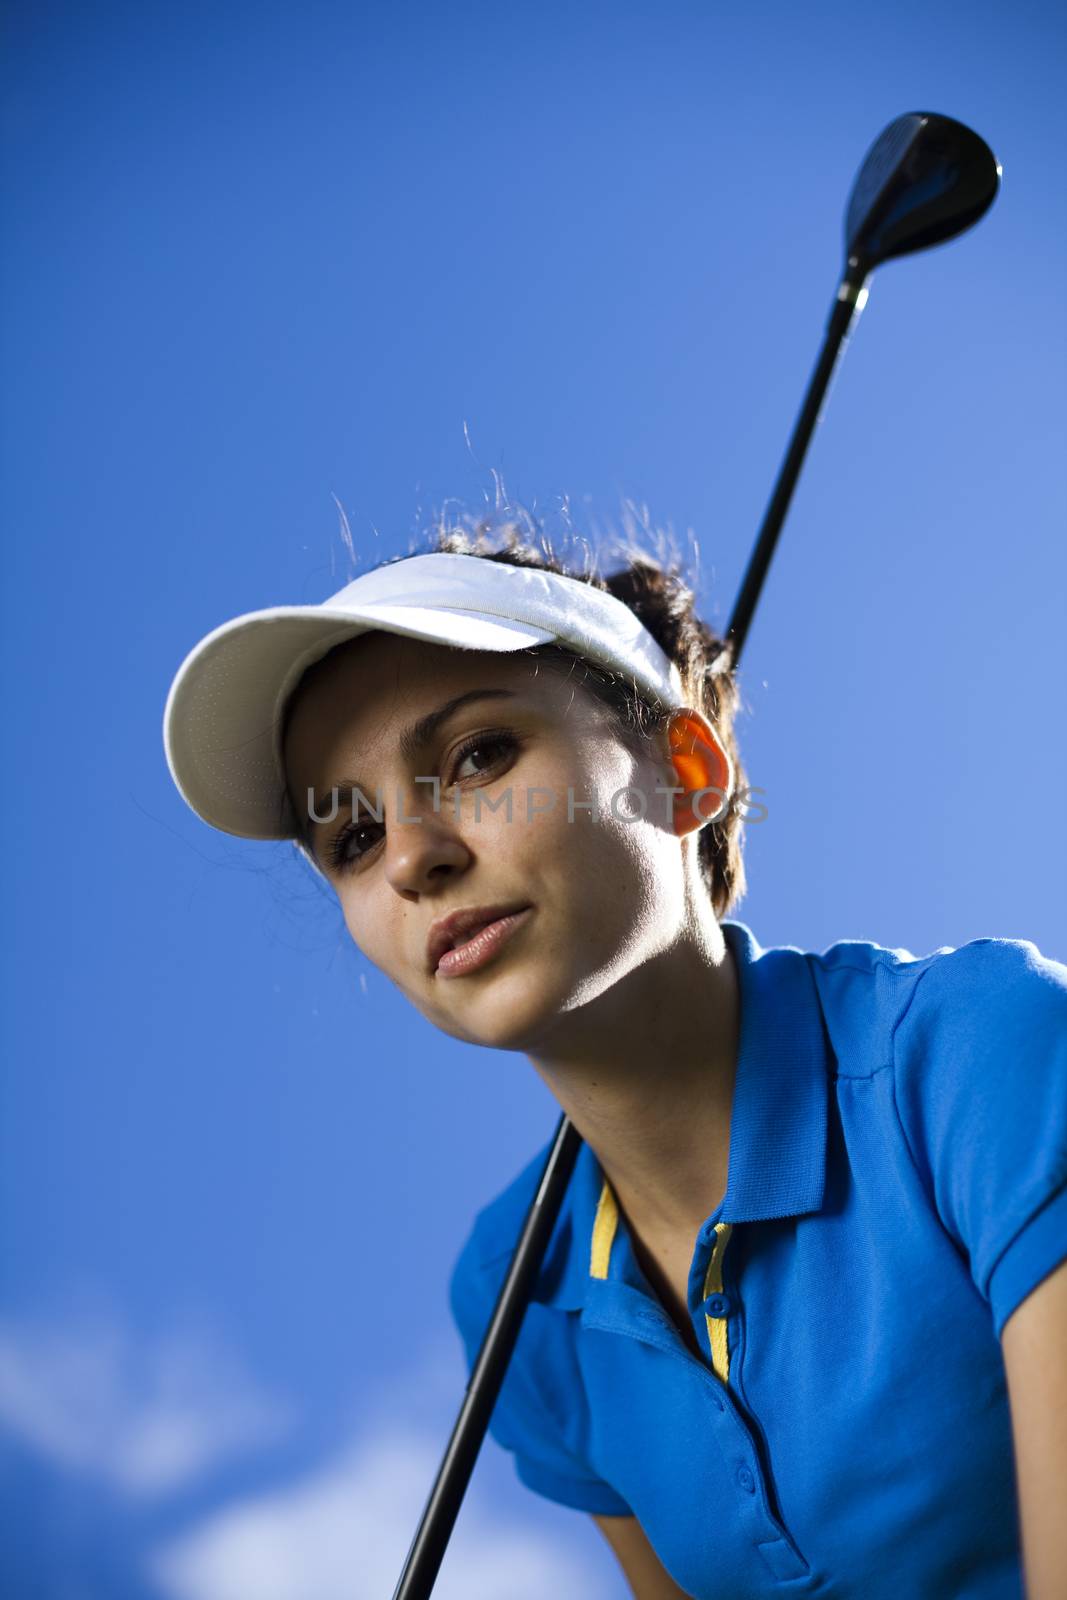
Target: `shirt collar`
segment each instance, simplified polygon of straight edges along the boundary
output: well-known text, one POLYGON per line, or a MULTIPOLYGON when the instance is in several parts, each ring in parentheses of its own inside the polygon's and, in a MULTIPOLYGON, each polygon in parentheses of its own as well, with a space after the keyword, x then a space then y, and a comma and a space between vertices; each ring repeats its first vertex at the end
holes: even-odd
MULTIPOLYGON (((736 964, 740 987, 739 1047, 732 1108, 727 1189, 723 1201, 704 1224, 700 1234, 710 1236, 716 1223, 757 1222, 819 1210, 825 1187, 829 1084, 826 1037, 816 988, 806 954, 792 945, 762 949, 746 924, 726 918, 720 925, 736 964)), ((530 1299, 561 1309, 579 1309, 585 1304, 591 1277, 595 1224, 606 1181, 595 1152, 584 1141, 530 1299)), ((483 1215, 481 1259, 485 1263, 513 1249, 551 1147, 550 1140, 508 1190, 483 1215)), ((603 1273, 604 1226, 597 1237, 601 1258, 596 1275, 603 1273)))
POLYGON ((727 1193, 715 1220, 736 1223, 782 1218, 820 1209, 824 1199, 829 1089, 827 1043, 820 1003, 807 955, 792 945, 762 950, 747 925, 725 920, 722 926, 737 965, 742 992, 739 1049, 731 1119, 727 1193))

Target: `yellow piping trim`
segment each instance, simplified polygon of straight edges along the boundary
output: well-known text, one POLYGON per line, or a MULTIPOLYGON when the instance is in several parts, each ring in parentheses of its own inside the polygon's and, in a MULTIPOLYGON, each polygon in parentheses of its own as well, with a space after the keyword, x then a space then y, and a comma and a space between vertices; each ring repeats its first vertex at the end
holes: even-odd
MULTIPOLYGON (((727 1318, 716 1318, 706 1315, 706 1319, 713 1370, 724 1383, 728 1382, 729 1372, 727 1318)), ((732 1229, 732 1224, 718 1223, 715 1229, 716 1237, 706 1274, 703 1291, 704 1297, 723 1291, 722 1260, 732 1229)))
POLYGON ((605 1178, 599 1200, 592 1235, 590 1266, 590 1276, 605 1280, 608 1276, 611 1250, 616 1230, 618 1218, 617 1202, 609 1183, 605 1178))
MULTIPOLYGON (((605 1178, 598 1202, 592 1234, 590 1258, 590 1276, 600 1279, 608 1279, 611 1252, 618 1221, 618 1206, 610 1183, 605 1178)), ((715 1240, 706 1273, 703 1291, 704 1298, 723 1291, 722 1261, 732 1230, 732 1224, 720 1223, 715 1226, 715 1240)), ((728 1382, 729 1362, 726 1318, 706 1316, 713 1370, 724 1383, 728 1382)))

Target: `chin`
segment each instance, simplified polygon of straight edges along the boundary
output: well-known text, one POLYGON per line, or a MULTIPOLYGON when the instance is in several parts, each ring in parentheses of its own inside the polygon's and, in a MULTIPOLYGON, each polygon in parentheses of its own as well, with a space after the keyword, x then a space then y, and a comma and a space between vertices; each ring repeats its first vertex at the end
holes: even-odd
POLYGON ((492 982, 487 971, 484 979, 452 980, 457 996, 447 1007, 437 1006, 430 1020, 449 1035, 484 1048, 530 1053, 545 1036, 561 1013, 558 1000, 534 974, 502 973, 492 982))

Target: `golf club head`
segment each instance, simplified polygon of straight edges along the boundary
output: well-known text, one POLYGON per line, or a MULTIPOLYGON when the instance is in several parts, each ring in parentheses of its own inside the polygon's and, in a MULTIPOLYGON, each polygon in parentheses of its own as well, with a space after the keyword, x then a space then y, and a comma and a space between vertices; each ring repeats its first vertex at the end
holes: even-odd
POLYGON ((890 123, 870 148, 855 181, 846 212, 845 241, 848 267, 852 275, 865 275, 886 260, 946 241, 976 223, 990 206, 998 190, 1002 170, 988 145, 967 126, 947 116, 929 112, 917 112, 902 115, 890 123))

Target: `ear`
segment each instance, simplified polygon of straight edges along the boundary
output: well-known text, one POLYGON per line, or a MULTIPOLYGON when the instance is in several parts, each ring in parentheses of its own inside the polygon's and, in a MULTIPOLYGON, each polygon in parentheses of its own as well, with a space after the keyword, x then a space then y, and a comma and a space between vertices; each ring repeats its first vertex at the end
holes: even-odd
POLYGON ((681 837, 726 814, 726 808, 732 794, 733 774, 729 758, 712 726, 700 712, 685 706, 671 714, 665 733, 670 784, 677 789, 672 802, 672 822, 675 833, 681 837))

